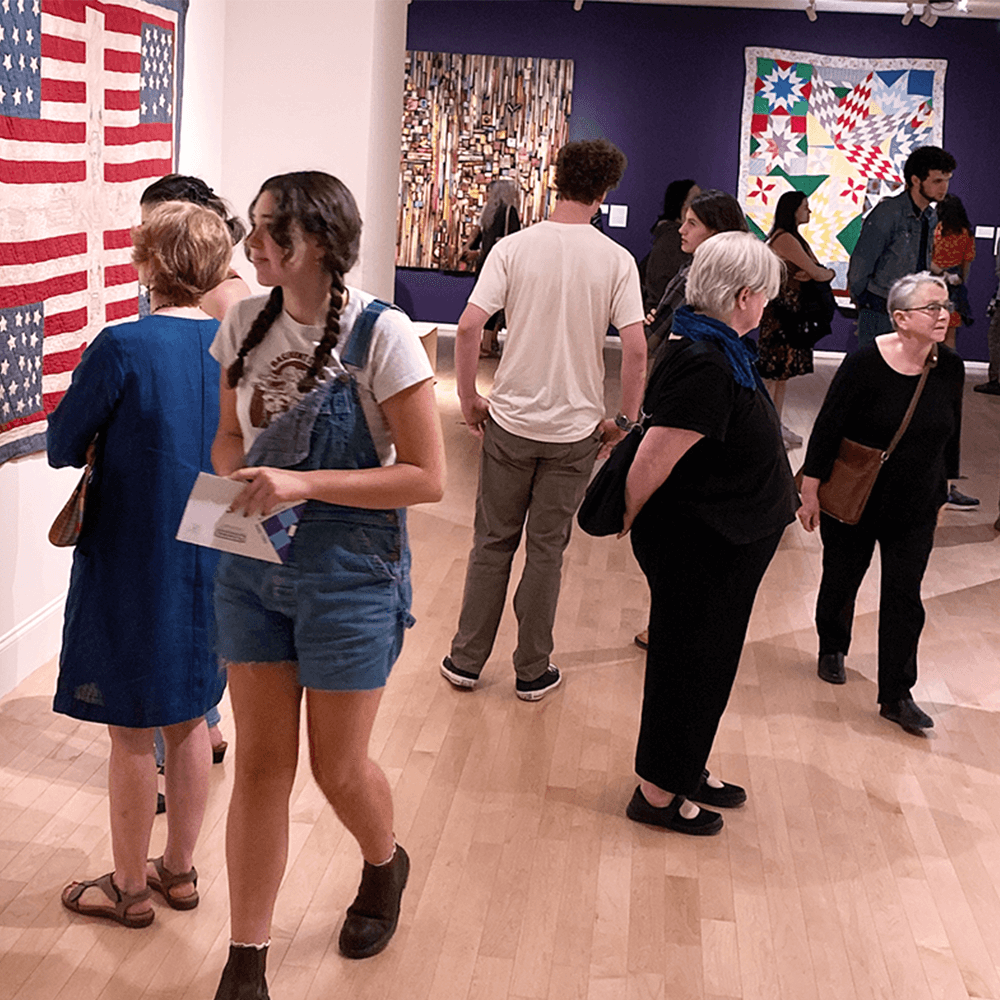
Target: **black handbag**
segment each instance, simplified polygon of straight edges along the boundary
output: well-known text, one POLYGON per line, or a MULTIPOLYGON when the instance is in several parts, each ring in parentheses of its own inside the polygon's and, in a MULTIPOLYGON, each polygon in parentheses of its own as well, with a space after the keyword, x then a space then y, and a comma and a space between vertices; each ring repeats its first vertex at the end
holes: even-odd
POLYGON ((644 427, 641 421, 634 425, 621 441, 616 445, 589 485, 577 515, 577 522, 583 531, 595 537, 601 537, 618 534, 623 530, 625 511, 625 485, 630 468, 642 439, 644 427))
POLYGON ((831 333, 831 322, 836 309, 836 305, 830 282, 808 280, 799 282, 794 279, 786 279, 778 298, 772 301, 770 307, 778 324, 782 339, 791 347, 798 349, 812 349, 819 340, 831 333))
POLYGON ((800 283, 799 294, 799 311, 796 324, 789 330, 789 339, 791 346, 799 348, 811 348, 821 339, 831 333, 831 324, 836 308, 835 301, 830 282, 811 280, 800 283))

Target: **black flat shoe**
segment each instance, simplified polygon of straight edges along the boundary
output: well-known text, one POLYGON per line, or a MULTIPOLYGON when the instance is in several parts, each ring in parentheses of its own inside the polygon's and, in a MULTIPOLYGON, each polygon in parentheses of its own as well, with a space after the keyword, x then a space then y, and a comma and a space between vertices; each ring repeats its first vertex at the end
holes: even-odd
POLYGON ((846 683, 845 657, 843 653, 837 653, 819 654, 817 673, 820 678, 830 684, 841 685, 846 683))
POLYGON ((900 701, 880 705, 880 716, 898 724, 905 730, 917 735, 923 735, 923 730, 934 727, 934 720, 916 705, 912 698, 908 696, 900 701))
POLYGON ((688 797, 695 802, 717 808, 733 808, 741 806, 747 801, 747 793, 743 787, 723 781, 721 788, 716 788, 708 784, 709 771, 704 770, 701 783, 695 793, 688 797))
POLYGON ((670 804, 665 807, 655 807, 649 804, 642 793, 638 785, 626 811, 627 817, 636 822, 660 827, 689 835, 702 836, 714 835, 720 832, 724 825, 722 816, 718 813, 705 809, 700 809, 698 814, 692 819, 687 819, 680 814, 679 809, 687 799, 681 795, 675 795, 670 804))

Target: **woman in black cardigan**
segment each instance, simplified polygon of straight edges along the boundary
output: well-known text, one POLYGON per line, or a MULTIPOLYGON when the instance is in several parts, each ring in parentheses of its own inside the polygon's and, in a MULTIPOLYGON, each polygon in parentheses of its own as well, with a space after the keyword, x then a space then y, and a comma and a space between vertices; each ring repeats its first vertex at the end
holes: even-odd
POLYGON ((674 316, 671 334, 652 372, 643 404, 648 424, 627 478, 625 529, 651 590, 649 638, 636 766, 640 782, 626 811, 631 820, 691 835, 711 835, 722 830, 723 818, 714 808, 740 806, 747 798, 744 788, 711 777, 706 763, 734 682, 756 593, 786 526, 793 521, 797 499, 774 408, 754 368, 755 349, 743 337, 758 325, 765 303, 778 291, 782 264, 771 250, 749 233, 727 232, 712 236, 697 247, 686 283, 687 302, 674 316))
POLYGON ((915 704, 910 692, 917 680, 917 646, 925 618, 919 590, 932 546, 938 510, 947 498, 948 478, 957 475, 964 371, 961 359, 943 344, 950 312, 948 289, 943 279, 924 272, 900 278, 889 292, 888 308, 895 330, 845 358, 830 387, 811 434, 805 464, 799 518, 808 532, 819 526, 823 544, 823 571, 816 612, 819 648, 818 675, 827 682, 840 685, 846 682, 845 658, 849 650, 856 595, 877 543, 880 547, 881 583, 878 628, 878 698, 881 716, 916 734, 933 726, 933 720, 915 704), (829 475, 843 437, 884 450, 900 425, 927 360, 938 353, 910 424, 880 472, 860 522, 852 527, 820 512, 817 488, 829 475))

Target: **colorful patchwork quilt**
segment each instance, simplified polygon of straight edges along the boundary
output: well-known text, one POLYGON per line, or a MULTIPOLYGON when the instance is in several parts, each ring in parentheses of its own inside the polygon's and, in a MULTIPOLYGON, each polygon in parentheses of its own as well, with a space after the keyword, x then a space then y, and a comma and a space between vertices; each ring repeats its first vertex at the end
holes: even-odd
POLYGON ((835 291, 845 290, 847 267, 865 216, 878 201, 903 190, 903 164, 911 151, 921 145, 942 145, 946 60, 896 59, 871 60, 748 46, 742 115, 739 196, 752 230, 762 237, 771 227, 778 198, 787 191, 798 190, 808 195, 813 218, 802 231, 820 261, 836 270, 835 291))

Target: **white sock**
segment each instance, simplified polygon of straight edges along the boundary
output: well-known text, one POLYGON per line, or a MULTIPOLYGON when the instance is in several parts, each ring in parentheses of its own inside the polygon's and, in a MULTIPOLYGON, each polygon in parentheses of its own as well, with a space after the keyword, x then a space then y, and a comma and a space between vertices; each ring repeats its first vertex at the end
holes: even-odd
POLYGON ((397 845, 394 840, 394 845, 393 850, 391 854, 387 860, 381 863, 373 864, 373 867, 383 867, 390 864, 395 858, 397 845))

